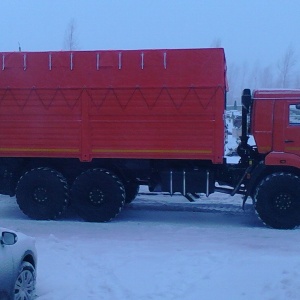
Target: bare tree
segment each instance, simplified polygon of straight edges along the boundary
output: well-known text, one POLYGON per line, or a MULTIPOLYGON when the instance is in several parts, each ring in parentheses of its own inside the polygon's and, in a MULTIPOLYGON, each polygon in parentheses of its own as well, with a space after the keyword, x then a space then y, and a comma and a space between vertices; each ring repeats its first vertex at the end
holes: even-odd
POLYGON ((260 84, 259 88, 270 88, 274 87, 273 77, 273 73, 272 66, 267 66, 262 69, 261 76, 260 84))
POLYGON ((299 73, 298 73, 295 79, 295 84, 294 82, 295 88, 300 88, 300 77, 299 73))
POLYGON ((250 73, 249 71, 249 76, 246 82, 247 83, 247 87, 251 89, 259 87, 258 86, 261 75, 261 66, 260 61, 256 60, 251 66, 250 73))
POLYGON ((71 19, 65 32, 64 45, 64 49, 69 50, 69 51, 76 50, 78 47, 76 32, 76 24, 75 19, 71 19))
POLYGON ((221 48, 222 46, 221 39, 219 38, 215 38, 212 42, 210 47, 213 48, 221 48))
POLYGON ((290 76, 293 69, 296 64, 297 61, 295 55, 295 51, 293 47, 291 46, 289 46, 286 51, 281 60, 280 59, 278 63, 279 75, 279 83, 282 88, 284 88, 288 87, 290 79, 290 76))
POLYGON ((229 87, 228 100, 228 105, 233 105, 235 99, 237 99, 237 95, 239 95, 238 87, 239 89, 238 79, 240 75, 240 68, 234 63, 230 63, 227 69, 227 78, 229 87))
POLYGON ((240 86, 239 90, 241 90, 238 92, 242 93, 242 90, 245 88, 247 88, 246 84, 248 84, 247 80, 245 80, 247 76, 248 72, 248 66, 247 62, 244 62, 241 69, 240 86))

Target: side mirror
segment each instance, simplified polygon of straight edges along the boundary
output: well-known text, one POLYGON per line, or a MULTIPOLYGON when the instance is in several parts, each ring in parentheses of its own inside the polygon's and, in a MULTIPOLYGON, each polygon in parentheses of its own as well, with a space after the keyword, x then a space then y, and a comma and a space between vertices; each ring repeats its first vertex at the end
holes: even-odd
POLYGON ((2 232, 1 243, 1 244, 6 245, 12 245, 16 243, 17 241, 17 235, 15 233, 11 232, 2 232))

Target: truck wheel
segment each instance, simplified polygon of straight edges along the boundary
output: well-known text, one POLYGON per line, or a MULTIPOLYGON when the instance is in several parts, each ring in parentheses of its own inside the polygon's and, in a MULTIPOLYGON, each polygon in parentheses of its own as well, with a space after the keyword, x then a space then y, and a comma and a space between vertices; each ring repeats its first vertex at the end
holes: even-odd
POLYGON ((139 186, 136 182, 132 182, 132 181, 125 184, 124 185, 126 194, 125 203, 128 204, 132 202, 136 197, 139 191, 139 186))
POLYGON ((58 172, 49 168, 36 168, 38 169, 33 169, 25 173, 20 179, 17 185, 16 192, 16 196, 17 202, 21 210, 29 217, 34 219, 43 220, 55 219, 61 216, 65 211, 68 205, 69 199, 69 188, 66 179, 58 172))
POLYGON ((125 190, 123 184, 115 175, 108 171, 103 169, 91 169, 84 172, 76 178, 73 184, 71 192, 72 194, 72 203, 79 216, 84 220, 90 222, 105 222, 109 221, 119 213, 124 205, 125 201, 125 190))
POLYGON ((255 209, 262 221, 268 226, 279 229, 292 229, 299 225, 300 225, 300 178, 292 174, 283 172, 281 173, 275 173, 268 176, 260 183, 256 190, 255 197, 255 209))

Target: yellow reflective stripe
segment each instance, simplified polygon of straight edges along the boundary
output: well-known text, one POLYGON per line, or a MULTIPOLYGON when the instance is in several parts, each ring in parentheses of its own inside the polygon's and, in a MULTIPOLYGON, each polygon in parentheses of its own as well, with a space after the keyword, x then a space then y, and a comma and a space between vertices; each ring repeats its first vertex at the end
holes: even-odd
MULTIPOLYGON (((178 150, 150 149, 94 149, 93 148, 92 153, 158 153, 185 154, 210 154, 213 152, 210 150, 178 150)), ((67 152, 78 153, 81 151, 78 149, 71 149, 63 148, 59 149, 43 148, 0 148, 0 152, 55 152, 53 153, 62 152, 67 152)))
POLYGON ((0 152, 66 152, 79 153, 79 149, 67 149, 61 148, 63 149, 40 148, 0 148, 0 152))
POLYGON ((213 152, 210 150, 174 150, 168 149, 170 150, 158 149, 94 149, 93 148, 92 153, 168 153, 191 154, 210 154, 213 152))
POLYGON ((262 147, 258 147, 262 150, 260 151, 270 151, 271 149, 271 147, 269 146, 266 146, 262 147))
POLYGON ((286 150, 291 151, 300 151, 300 147, 286 147, 286 150))

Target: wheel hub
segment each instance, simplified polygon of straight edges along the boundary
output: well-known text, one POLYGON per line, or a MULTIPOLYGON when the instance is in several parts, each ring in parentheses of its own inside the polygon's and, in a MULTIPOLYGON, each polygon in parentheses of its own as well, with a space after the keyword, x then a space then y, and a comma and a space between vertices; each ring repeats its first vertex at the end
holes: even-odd
POLYGON ((278 195, 277 196, 275 199, 275 205, 276 209, 283 211, 284 211, 288 210, 292 208, 293 198, 290 194, 286 194, 282 193, 278 195))
POLYGON ((48 199, 47 195, 47 191, 46 189, 42 187, 39 187, 35 189, 33 195, 34 200, 39 203, 43 203, 47 201, 48 199))
POLYGON ((23 271, 19 276, 16 282, 14 290, 15 298, 16 299, 28 299, 32 297, 32 293, 34 292, 34 279, 31 272, 27 270, 25 271, 23 271))
POLYGON ((104 201, 104 195, 100 188, 94 188, 90 191, 89 196, 89 198, 92 204, 93 203, 95 205, 101 205, 104 201))

